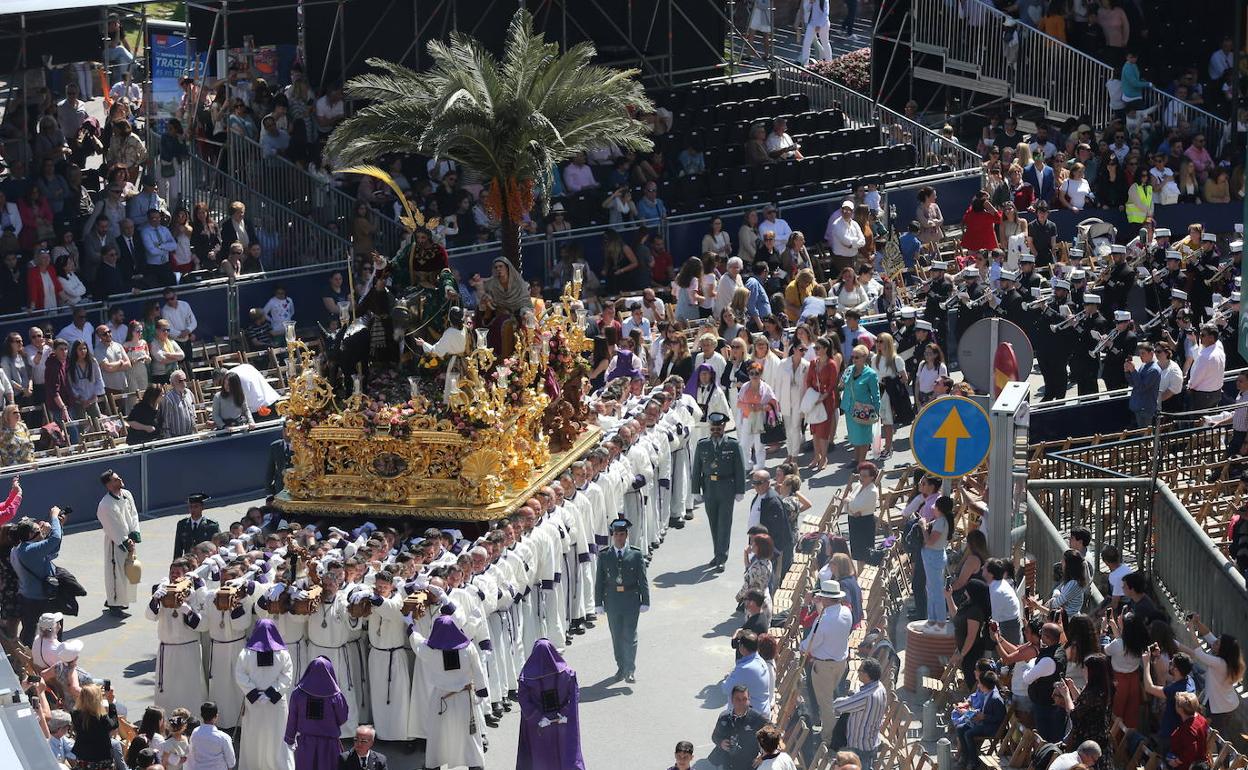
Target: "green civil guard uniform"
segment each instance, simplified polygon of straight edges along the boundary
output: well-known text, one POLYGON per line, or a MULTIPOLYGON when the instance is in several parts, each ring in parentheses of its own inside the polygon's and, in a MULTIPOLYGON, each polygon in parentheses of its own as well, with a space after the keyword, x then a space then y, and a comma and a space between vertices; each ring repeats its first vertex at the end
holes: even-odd
POLYGON ((727 562, 735 496, 744 494, 746 485, 746 472, 740 447, 735 439, 725 436, 717 440, 713 437, 702 438, 696 449, 691 472, 691 489, 694 494, 702 493, 711 532, 715 562, 722 564, 727 562))
POLYGON ((638 641, 637 628, 641 605, 649 606, 650 601, 645 559, 641 551, 633 546, 625 546, 621 551, 612 544, 600 550, 598 554, 595 587, 595 605, 604 608, 608 621, 617 668, 624 675, 634 673, 638 641))

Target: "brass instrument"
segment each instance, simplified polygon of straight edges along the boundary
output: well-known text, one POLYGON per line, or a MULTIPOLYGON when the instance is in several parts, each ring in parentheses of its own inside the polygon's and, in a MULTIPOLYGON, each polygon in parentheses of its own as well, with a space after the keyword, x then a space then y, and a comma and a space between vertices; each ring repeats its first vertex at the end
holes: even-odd
POLYGON ((1169 268, 1163 267, 1149 273, 1149 274, 1144 280, 1141 285, 1146 286, 1157 284, 1169 276, 1169 268))
POLYGON ((1069 315, 1064 318, 1056 324, 1050 324, 1049 328, 1055 333, 1061 330, 1073 327, 1083 320, 1086 315, 1086 310, 1082 310, 1077 313, 1069 315))
POLYGON ((291 600, 290 614, 295 615, 313 615, 320 607, 323 589, 319 584, 311 585, 305 592, 307 597, 298 599, 291 600))
POLYGON ((1234 260, 1229 260, 1223 262, 1218 268, 1212 276, 1204 281, 1205 286, 1212 286, 1222 280, 1225 275, 1235 264, 1234 260))
POLYGON ((1047 304, 1052 300, 1053 296, 1051 294, 1039 297, 1039 298, 1022 304, 1025 310, 1035 310, 1040 308, 1047 304))
POLYGON ((1090 288, 1102 288, 1106 285, 1113 270, 1114 264, 1111 259, 1110 263, 1106 265, 1098 276, 1096 281, 1092 284, 1090 288))
POLYGON ((410 614, 414 620, 422 618, 437 604, 437 601, 428 591, 420 590, 408 594, 404 599, 402 606, 402 610, 403 614, 410 614))
POLYGON ((1154 314, 1148 321, 1141 325, 1140 332, 1149 332, 1167 320, 1174 312, 1174 305, 1169 305, 1160 312, 1154 314))
POLYGON ((967 308, 975 308, 981 305, 988 303, 991 298, 999 298, 995 290, 991 290, 985 289, 980 296, 972 299, 969 302, 965 303, 967 308))
POLYGON ((185 576, 174 582, 167 582, 163 584, 166 589, 166 592, 160 601, 161 606, 170 609, 175 609, 188 600, 192 592, 193 581, 189 576, 185 576))
POLYGON ((1104 335, 1094 348, 1087 354, 1093 358, 1099 358, 1107 348, 1109 348, 1119 334, 1119 330, 1116 326, 1108 334, 1104 335))

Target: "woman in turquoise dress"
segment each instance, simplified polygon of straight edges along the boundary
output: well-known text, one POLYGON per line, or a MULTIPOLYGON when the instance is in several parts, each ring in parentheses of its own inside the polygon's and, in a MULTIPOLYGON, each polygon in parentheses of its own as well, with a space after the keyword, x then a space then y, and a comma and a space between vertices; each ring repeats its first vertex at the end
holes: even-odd
POLYGON ((873 439, 874 424, 879 421, 880 393, 877 372, 867 364, 870 352, 864 345, 857 345, 852 349, 851 364, 841 378, 841 408, 846 417, 848 443, 852 446, 855 454, 853 468, 864 462, 873 439))

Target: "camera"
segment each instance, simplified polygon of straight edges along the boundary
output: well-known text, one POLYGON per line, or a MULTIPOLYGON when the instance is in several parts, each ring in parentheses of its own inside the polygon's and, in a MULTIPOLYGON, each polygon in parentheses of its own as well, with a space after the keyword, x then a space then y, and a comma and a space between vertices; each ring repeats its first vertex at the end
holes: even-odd
POLYGON ((111 680, 109 679, 104 679, 102 684, 103 692, 107 693, 112 691, 111 680))

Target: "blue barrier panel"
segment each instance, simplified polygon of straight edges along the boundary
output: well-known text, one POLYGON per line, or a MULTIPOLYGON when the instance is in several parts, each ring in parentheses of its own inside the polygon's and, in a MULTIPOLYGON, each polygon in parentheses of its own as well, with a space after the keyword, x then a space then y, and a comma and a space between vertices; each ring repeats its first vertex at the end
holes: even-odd
MULTIPOLYGON (((1203 224, 1206 232, 1212 232, 1221 234, 1234 232, 1234 225, 1243 221, 1243 204, 1229 203, 1225 204, 1175 204, 1155 207, 1155 217, 1157 225, 1171 230, 1176 240, 1184 236, 1189 225, 1195 223, 1203 224)), ((1119 242, 1126 243, 1138 234, 1139 226, 1127 222, 1125 213, 1116 209, 1092 209, 1079 212, 1064 210, 1053 210, 1049 216, 1057 226, 1059 239, 1069 241, 1074 237, 1077 224, 1085 219, 1094 217, 1113 224, 1117 227, 1119 242)))
POLYGON ((9 479, 16 475, 22 476, 24 495, 22 513, 40 519, 52 505, 71 506, 75 511, 71 523, 92 519, 103 492, 98 476, 108 468, 120 474, 133 495, 141 513, 182 507, 189 492, 204 492, 220 499, 264 495, 269 445, 280 437, 280 424, 272 422, 272 427, 225 437, 211 438, 43 465, 32 469, 6 469, 0 473, 0 489, 8 489, 9 479))
POLYGON ((1074 404, 1059 408, 1049 409, 1039 408, 1031 412, 1029 419, 1029 442, 1034 443, 1058 440, 1074 436, 1117 433, 1125 429, 1134 427, 1132 415, 1129 410, 1127 398, 1122 397, 1074 404))
POLYGON ((71 506, 74 510, 70 524, 94 519, 97 506, 104 492, 98 478, 104 470, 111 469, 120 474, 132 493, 141 512, 147 510, 142 499, 142 461, 136 453, 80 460, 69 464, 50 465, 17 471, 7 468, 0 476, 0 487, 7 492, 11 477, 20 474, 23 484, 23 499, 21 514, 37 519, 46 519, 47 512, 52 505, 71 506))
POLYGON ((265 489, 269 445, 280 437, 280 428, 275 424, 274 428, 234 435, 228 439, 182 444, 171 450, 147 452, 147 470, 148 510, 158 510, 182 505, 188 492, 203 492, 218 498, 233 497, 265 489))

